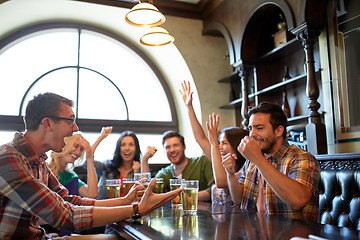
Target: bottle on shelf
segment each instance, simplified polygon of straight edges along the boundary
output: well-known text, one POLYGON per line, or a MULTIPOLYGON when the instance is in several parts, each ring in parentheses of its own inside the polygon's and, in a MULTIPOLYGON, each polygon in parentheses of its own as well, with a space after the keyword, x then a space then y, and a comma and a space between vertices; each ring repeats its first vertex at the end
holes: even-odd
MULTIPOLYGON (((284 87, 282 103, 282 108, 287 118, 290 118, 291 115, 290 110, 290 106, 287 98, 287 94, 286 87, 284 87)), ((288 66, 285 66, 284 74, 283 78, 283 82, 284 81, 291 79, 291 77, 289 73, 288 66)))
POLYGON ((283 92, 282 108, 287 118, 290 118, 291 114, 290 113, 290 106, 287 98, 287 94, 286 87, 283 92))
POLYGON ((288 66, 285 66, 283 78, 283 82, 284 81, 291 79, 293 77, 289 74, 289 70, 288 66))

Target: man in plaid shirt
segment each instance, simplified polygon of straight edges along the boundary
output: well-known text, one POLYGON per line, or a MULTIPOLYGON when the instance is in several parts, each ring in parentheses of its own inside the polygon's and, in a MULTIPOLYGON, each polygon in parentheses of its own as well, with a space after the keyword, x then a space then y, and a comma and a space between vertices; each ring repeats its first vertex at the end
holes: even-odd
POLYGON ((238 147, 238 151, 247 159, 240 171, 241 174, 238 180, 234 173, 234 159, 223 160, 223 164, 226 170, 227 174, 228 183, 232 199, 240 208, 261 213, 282 215, 293 218, 314 221, 318 221, 319 210, 318 189, 317 187, 320 175, 320 169, 317 160, 309 153, 293 145, 289 145, 286 139, 286 131, 287 119, 282 109, 278 105, 269 103, 263 103, 251 109, 247 115, 249 135, 243 138, 238 147))
POLYGON ((24 134, 16 132, 13 142, 0 146, 0 239, 46 239, 46 234, 39 224, 46 223, 55 228, 73 232, 109 224, 132 217, 137 207, 140 215, 145 215, 178 195, 181 190, 160 195, 152 193, 152 189, 155 185, 155 181, 151 182, 140 203, 131 205, 136 195, 137 186, 126 197, 103 200, 97 200, 68 195, 68 191, 58 181, 45 162, 46 158, 45 152, 49 150, 60 152, 65 145, 64 138, 79 130, 75 122, 75 116, 72 109, 72 101, 53 93, 44 93, 36 96, 28 104, 24 118, 26 129, 24 134))

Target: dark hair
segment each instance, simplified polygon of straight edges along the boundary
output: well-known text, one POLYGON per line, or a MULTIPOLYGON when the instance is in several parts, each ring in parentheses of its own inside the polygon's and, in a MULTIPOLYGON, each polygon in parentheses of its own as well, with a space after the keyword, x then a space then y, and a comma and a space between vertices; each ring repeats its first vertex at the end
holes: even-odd
MULTIPOLYGON (((121 142, 124 137, 129 136, 133 138, 135 143, 135 147, 136 147, 134 159, 135 161, 140 162, 140 158, 141 152, 139 144, 139 141, 135 133, 131 131, 123 131, 117 141, 113 157, 113 159, 109 161, 109 163, 107 167, 106 174, 107 175, 112 172, 119 169, 122 165, 123 164, 123 160, 120 154, 120 152, 121 142)), ((115 178, 119 178, 121 176, 115 176, 115 178)))
MULTIPOLYGON (((25 128, 30 131, 34 131, 37 130, 43 118, 49 116, 58 116, 60 109, 60 103, 63 103, 73 107, 73 101, 54 93, 45 93, 36 95, 33 99, 29 101, 26 108, 26 112, 24 118, 25 128)), ((56 121, 56 119, 53 120, 56 121)))
POLYGON ((235 152, 237 156, 236 164, 235 166, 235 170, 236 172, 240 170, 246 159, 243 157, 239 151, 237 151, 237 147, 238 147, 241 141, 244 137, 248 135, 248 132, 245 130, 238 127, 227 127, 229 128, 225 128, 220 131, 219 136, 219 138, 221 134, 224 134, 226 137, 231 147, 235 152))
POLYGON ((168 139, 174 137, 178 137, 183 145, 184 147, 185 145, 185 141, 183 136, 179 133, 175 131, 170 131, 172 130, 168 131, 167 131, 163 133, 162 138, 162 144, 163 146, 167 138, 168 139))
POLYGON ((265 102, 263 102, 258 105, 250 109, 246 115, 247 122, 249 122, 251 115, 258 113, 266 113, 270 114, 270 122, 274 130, 278 127, 282 125, 284 127, 284 131, 282 135, 285 140, 287 138, 286 137, 287 118, 282 109, 279 105, 271 103, 265 102))

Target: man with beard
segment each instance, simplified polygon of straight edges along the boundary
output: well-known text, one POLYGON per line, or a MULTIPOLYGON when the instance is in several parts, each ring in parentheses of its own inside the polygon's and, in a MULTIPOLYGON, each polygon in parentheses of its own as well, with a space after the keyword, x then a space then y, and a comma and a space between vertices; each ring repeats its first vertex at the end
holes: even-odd
MULTIPOLYGON (((132 217, 136 219, 148 213, 164 204, 179 194, 182 189, 177 190, 163 194, 153 194, 152 190, 156 183, 153 179, 139 203, 132 203, 136 196, 136 192, 139 187, 134 187, 126 197, 103 200, 96 200, 72 195, 68 195, 68 191, 58 181, 45 162, 47 157, 45 153, 49 150, 61 152, 65 145, 64 138, 70 136, 79 129, 75 121, 75 116, 72 109, 73 101, 53 93, 44 93, 36 96, 28 103, 24 119, 26 130, 24 134, 17 132, 12 142, 0 146, 0 239, 45 239, 45 230, 39 226, 44 222, 57 229, 69 231, 79 231, 109 224, 132 217)), ((100 236, 96 239, 106 239, 108 236, 100 236)))
POLYGON ((261 103, 261 104, 249 110, 247 115, 249 136, 244 137, 238 147, 238 151, 247 159, 241 170, 241 176, 237 179, 234 174, 234 161, 231 159, 223 160, 223 165, 226 170, 228 183, 232 199, 240 208, 261 213, 284 215, 288 217, 313 221, 318 221, 319 208, 318 203, 318 184, 320 173, 320 169, 317 160, 309 153, 293 145, 289 145, 286 139, 286 131, 287 119, 281 107, 275 104, 267 103, 261 103))
MULTIPOLYGON (((163 178, 164 182, 164 192, 169 191, 170 189, 170 179, 176 179, 174 178, 189 180, 199 180, 199 188, 198 199, 201 201, 209 201, 211 194, 211 184, 213 181, 213 176, 212 165, 205 155, 198 157, 189 158, 185 156, 185 151, 186 147, 184 137, 180 133, 173 131, 168 131, 163 134, 162 144, 169 160, 172 164, 158 171, 155 178, 163 178)), ((148 159, 155 155, 156 149, 149 153, 152 150, 148 148, 148 152, 144 154, 142 161, 142 172, 149 172, 148 159)))

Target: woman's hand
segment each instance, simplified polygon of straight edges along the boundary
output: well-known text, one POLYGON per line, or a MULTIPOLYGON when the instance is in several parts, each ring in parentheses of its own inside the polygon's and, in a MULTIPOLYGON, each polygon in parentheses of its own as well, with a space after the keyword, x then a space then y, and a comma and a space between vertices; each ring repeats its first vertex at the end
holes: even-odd
POLYGON ((219 131, 218 127, 219 123, 219 115, 215 115, 215 113, 212 113, 212 115, 209 115, 209 120, 210 121, 206 122, 206 126, 208 131, 209 140, 212 145, 217 145, 219 144, 218 139, 219 135, 219 131))
POLYGON ((147 149, 147 150, 144 155, 142 160, 148 161, 148 159, 149 159, 154 156, 154 155, 157 151, 156 147, 152 146, 148 146, 147 149))
POLYGON ((140 173, 141 169, 141 163, 139 163, 139 162, 134 160, 133 163, 132 170, 133 168, 134 173, 140 173))
POLYGON ((234 175, 235 173, 235 164, 236 154, 227 153, 222 159, 222 163, 228 175, 234 175), (235 158, 234 156, 235 154, 235 158))

